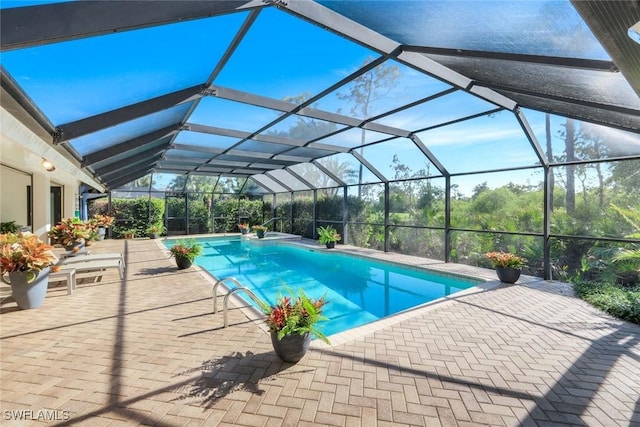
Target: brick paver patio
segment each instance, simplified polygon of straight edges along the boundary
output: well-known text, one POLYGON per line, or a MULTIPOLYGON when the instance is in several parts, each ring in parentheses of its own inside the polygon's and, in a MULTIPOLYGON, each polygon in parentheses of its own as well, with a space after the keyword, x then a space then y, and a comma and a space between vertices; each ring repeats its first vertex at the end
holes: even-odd
MULTIPOLYGON (((364 426, 407 425, 430 426, 548 426, 553 425, 640 426, 640 327, 607 316, 572 296, 569 285, 526 278, 524 284, 495 286, 495 282, 482 286, 482 290, 436 303, 391 320, 336 337, 331 347, 317 345, 296 365, 281 363, 272 350, 269 336, 238 307, 230 311, 230 328, 224 329, 222 314, 212 315, 211 279, 197 268, 179 271, 155 240, 106 240, 95 245, 94 252, 124 251, 128 265, 124 282, 112 271, 93 281, 91 275, 82 275, 76 291, 68 297, 64 285, 50 287, 45 304, 40 309, 19 311, 9 297, 1 303, 1 379, 2 425, 170 426, 203 425, 289 426, 306 425, 364 426)), ((447 269, 487 273, 462 266, 438 266, 447 269)))

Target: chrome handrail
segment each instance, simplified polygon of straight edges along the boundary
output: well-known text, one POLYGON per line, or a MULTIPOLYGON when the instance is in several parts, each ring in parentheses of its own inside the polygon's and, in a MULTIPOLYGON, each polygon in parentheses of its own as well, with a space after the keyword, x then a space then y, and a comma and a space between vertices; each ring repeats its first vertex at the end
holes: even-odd
POLYGON ((219 280, 214 284, 212 292, 213 292, 213 314, 217 314, 218 310, 217 309, 217 289, 220 284, 223 283, 228 280, 233 282, 239 287, 243 287, 243 285, 236 279, 232 277, 228 277, 219 280))
POLYGON ((281 219, 278 217, 274 217, 270 219, 269 220, 262 224, 260 225, 265 226, 276 220, 281 219))
POLYGON ((227 306, 228 300, 232 294, 242 291, 246 292, 249 297, 250 297, 261 307, 265 305, 250 289, 243 286, 233 289, 228 293, 224 297, 223 304, 224 326, 226 329, 228 326, 228 308, 227 306))

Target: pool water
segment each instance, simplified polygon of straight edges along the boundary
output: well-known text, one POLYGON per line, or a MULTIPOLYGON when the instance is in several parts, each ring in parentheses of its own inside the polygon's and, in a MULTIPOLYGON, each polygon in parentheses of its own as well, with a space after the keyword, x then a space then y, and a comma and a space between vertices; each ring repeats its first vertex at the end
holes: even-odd
MULTIPOLYGON (((478 283, 469 279, 440 275, 332 251, 318 250, 287 244, 260 245, 238 238, 197 239, 204 245, 203 255, 197 258, 195 263, 219 279, 233 277, 256 294, 261 300, 273 305, 280 293, 287 293, 287 287, 296 292, 300 287, 312 298, 326 297, 328 304, 324 306, 323 314, 330 319, 320 324, 321 330, 328 336, 393 315, 402 311, 474 286, 478 283)), ((256 306, 249 298, 244 298, 256 306)))

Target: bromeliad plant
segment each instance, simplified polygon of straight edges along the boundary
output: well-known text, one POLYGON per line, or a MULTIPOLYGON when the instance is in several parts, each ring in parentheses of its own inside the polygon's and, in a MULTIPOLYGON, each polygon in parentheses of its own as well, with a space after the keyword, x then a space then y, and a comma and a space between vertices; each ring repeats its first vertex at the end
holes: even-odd
POLYGON ((485 257, 491 261, 493 268, 511 268, 520 269, 526 265, 527 261, 526 259, 517 255, 507 252, 501 252, 493 251, 485 254, 485 257))
POLYGON ((170 248, 171 256, 178 258, 187 259, 192 262, 196 259, 195 258, 201 254, 203 249, 203 246, 194 240, 188 241, 179 241, 170 248))
POLYGON ((38 272, 56 263, 58 260, 52 251, 53 247, 41 241, 36 235, 29 233, 7 233, 5 234, 0 234, 0 245, 1 251, 0 264, 2 271, 9 272, 38 272))
POLYGON ((329 344, 328 338, 317 328, 316 324, 321 321, 328 320, 322 313, 322 308, 327 302, 324 296, 316 300, 309 298, 301 288, 296 296, 278 296, 275 306, 262 305, 262 309, 266 316, 265 320, 269 330, 277 334, 279 340, 286 336, 295 334, 302 335, 309 333, 329 344))

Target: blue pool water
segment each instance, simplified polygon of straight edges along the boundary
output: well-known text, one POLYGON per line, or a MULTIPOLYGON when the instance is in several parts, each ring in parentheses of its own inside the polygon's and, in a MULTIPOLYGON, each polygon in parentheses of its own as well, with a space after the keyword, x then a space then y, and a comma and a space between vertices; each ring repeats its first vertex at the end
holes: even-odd
MULTIPOLYGON (((428 273, 392 264, 344 254, 334 251, 314 250, 287 244, 261 245, 251 241, 238 238, 210 238, 197 240, 204 245, 203 255, 197 258, 196 263, 219 279, 234 277, 264 301, 274 305, 279 292, 286 292, 287 287, 295 291, 301 288, 313 299, 325 295, 328 302, 324 307, 324 314, 330 319, 320 324, 323 332, 327 335, 338 333, 388 316, 476 285, 472 280, 428 273)), ((172 246, 172 241, 165 241, 168 247, 172 246)))

